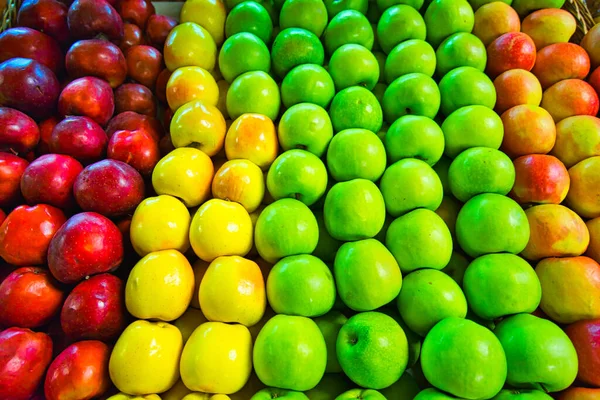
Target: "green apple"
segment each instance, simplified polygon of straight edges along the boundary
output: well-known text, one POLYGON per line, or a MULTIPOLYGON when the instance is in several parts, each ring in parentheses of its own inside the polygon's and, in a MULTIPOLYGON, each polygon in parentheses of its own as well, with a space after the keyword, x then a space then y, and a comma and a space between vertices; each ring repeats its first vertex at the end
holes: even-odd
MULTIPOLYGON (((417 334, 411 330, 403 320, 398 311, 395 303, 392 302, 378 310, 379 311, 393 318, 397 322, 404 332, 407 338, 409 353, 407 368, 414 368, 418 363, 421 347, 422 338, 417 334)), ((403 376, 407 374, 406 372, 403 376)))
POLYGON ((507 374, 507 362, 502 346, 499 341, 490 330, 469 320, 455 317, 450 317, 442 320, 431 329, 423 343, 421 355, 421 365, 426 379, 435 387, 460 398, 473 399, 488 399, 496 395, 503 387, 507 374))
POLYGON ((436 72, 440 78, 452 70, 459 67, 468 66, 473 67, 481 71, 485 70, 487 59, 487 55, 486 48, 482 41, 476 36, 470 33, 464 32, 460 32, 452 35, 447 38, 441 43, 436 52, 437 63, 436 72))
POLYGON ((327 186, 328 177, 326 168, 323 162, 315 155, 305 150, 297 149, 292 149, 285 152, 278 156, 272 164, 269 169, 266 182, 268 191, 275 200, 283 198, 294 198, 309 206, 317 202, 325 193, 327 186))
POLYGON ((471 257, 477 257, 485 254, 506 252, 518 255, 527 245, 530 233, 529 224, 525 212, 513 199, 497 194, 480 194, 470 199, 463 207, 459 213, 456 223, 456 233, 458 242, 463 250, 471 257))
MULTIPOLYGON (((334 400, 339 395, 350 389, 354 385, 344 375, 343 373, 326 373, 322 379, 316 387, 306 392, 305 393, 310 400, 334 400)), ((333 346, 333 357, 336 357, 335 352, 335 339, 334 337, 333 346)))
POLYGON ((425 161, 428 165, 433 166, 439 161, 443 154, 444 148, 444 135, 442 130, 436 122, 428 117, 413 115, 406 115, 401 117, 391 124, 384 139, 384 143, 387 154, 388 162, 393 163, 405 158, 414 158, 425 161))
POLYGON ((439 89, 441 96, 441 110, 444 115, 448 116, 461 107, 473 105, 481 105, 493 109, 496 102, 496 92, 493 83, 485 73, 473 67, 468 66, 456 68, 447 73, 442 79, 439 84, 439 89))
POLYGON ((485 147, 474 147, 466 150, 459 154, 453 161, 449 168, 448 175, 451 193, 462 202, 466 202, 475 195, 483 193, 494 193, 505 195, 509 193, 513 186, 515 181, 515 169, 512 160, 504 153, 499 150, 485 147))
POLYGON ((262 114, 273 120, 278 117, 280 106, 280 97, 279 88, 271 76, 262 71, 253 71, 244 73, 236 78, 232 83, 226 95, 226 105, 227 111, 231 119, 234 120, 245 113, 257 113, 262 114))
POLYGON ((406 336, 402 329, 394 319, 382 313, 376 312, 363 312, 355 315, 348 320, 341 329, 337 339, 336 350, 339 362, 344 372, 353 382, 362 387, 374 389, 381 389, 389 386, 398 380, 405 370, 408 360, 408 346, 406 336))
POLYGON ((427 27, 427 41, 435 47, 438 47, 442 41, 451 35, 458 32, 472 32, 474 25, 474 13, 469 3, 465 0, 433 0, 429 5, 424 15, 425 23, 427 27))
POLYGON ((441 182, 434 170, 424 161, 412 158, 406 158, 396 162, 386 169, 381 179, 380 188, 384 199, 387 212, 392 216, 397 217, 417 208, 424 208, 432 210, 436 210, 442 202, 443 194, 443 190, 441 182))
POLYGON ((268 301, 273 310, 278 314, 295 315, 309 317, 314 317, 323 315, 330 311, 335 301, 336 295, 336 289, 332 274, 328 266, 321 260, 311 255, 303 254, 283 258, 274 265, 268 276, 266 288, 268 301))
POLYGON ((415 39, 425 40, 427 35, 427 30, 425 22, 420 13, 414 8, 409 5, 403 4, 397 4, 386 9, 383 13, 377 25, 377 36, 382 50, 388 55, 396 45, 406 40, 415 39))
POLYGON ((339 182, 346 181, 358 178, 367 179, 375 182, 381 177, 385 170, 386 166, 386 151, 383 143, 376 134, 365 129, 348 129, 340 132, 334 136, 329 145, 327 152, 327 169, 333 178, 339 182))
POLYGON ((248 32, 257 36, 266 44, 270 43, 273 32, 273 24, 267 10, 259 3, 255 1, 243 1, 235 6, 228 14, 225 25, 225 34, 228 38, 240 32, 248 32))
POLYGON ((424 337, 438 322, 445 318, 452 317, 464 318, 467 313, 467 301, 463 292, 460 287, 451 277, 440 271, 433 269, 423 269, 412 272, 405 276, 402 289, 397 299, 398 310, 403 319, 411 330, 424 337))
POLYGON ((322 0, 286 0, 283 4, 280 12, 279 25, 282 30, 288 28, 302 28, 307 30, 320 37, 327 26, 328 20, 327 10, 322 0))
POLYGON ((335 88, 334 81, 328 71, 320 65, 312 64, 303 64, 293 68, 284 78, 281 85, 281 96, 283 104, 287 108, 300 103, 312 103, 324 108, 328 107, 335 94, 335 88))
POLYGON ((356 388, 358 389, 353 389, 349 390, 338 396, 335 400, 351 400, 355 399, 364 400, 386 400, 386 397, 379 392, 375 390, 371 389, 362 389, 356 388))
POLYGON ((576 351, 571 341, 564 331, 552 321, 540 318, 530 314, 518 314, 502 320, 495 329, 495 333, 504 348, 508 364, 507 384, 517 388, 539 389, 548 392, 557 392, 568 388, 575 380, 578 370, 578 359, 576 351))
POLYGON ((356 10, 364 15, 367 13, 369 0, 324 0, 324 3, 327 9, 330 22, 338 13, 339 13, 345 10, 356 10))
POLYGON ((397 262, 391 252, 380 242, 374 239, 366 239, 357 241, 344 243, 339 249, 336 255, 334 265, 334 274, 339 296, 348 307, 356 311, 371 311, 383 306, 395 299, 398 295, 402 286, 402 275, 397 262))
POLYGON ((493 398, 493 400, 552 400, 552 397, 541 390, 515 389, 504 389, 493 398))
POLYGON ((266 385, 289 390, 304 391, 314 388, 324 375, 327 359, 326 343, 316 323, 310 319, 305 317, 283 315, 279 314, 267 321, 257 336, 253 350, 253 359, 254 369, 259 379, 266 385))
POLYGON ((398 4, 405 4, 410 6, 418 10, 423 6, 425 0, 376 0, 371 3, 376 3, 378 10, 384 11, 388 8, 398 4))
POLYGON ((341 90, 351 86, 361 86, 371 90, 379 80, 379 73, 380 73, 378 61, 370 50, 358 44, 344 44, 335 50, 330 59, 328 67, 335 84, 336 90, 341 90))
MULTIPOLYGON (((443 155, 433 167, 434 170, 440 179, 443 189, 444 194, 449 194, 450 192, 448 175, 448 171, 452 161, 449 157, 443 155)), ((445 145, 446 147, 446 142, 445 145)))
POLYGON ((327 360, 326 373, 334 373, 343 372, 337 359, 336 350, 336 341, 341 327, 347 322, 348 318, 339 311, 333 310, 322 316, 313 319, 319 328, 325 340, 327 348, 327 360))
POLYGON ((462 288, 463 284, 464 275, 466 270, 469 265, 469 259, 461 253, 455 249, 452 253, 450 260, 447 266, 441 270, 448 275, 458 283, 462 288))
POLYGON ((219 53, 219 67, 222 75, 225 80, 230 83, 237 77, 245 72, 256 71, 270 72, 271 62, 269 50, 263 41, 257 36, 251 33, 245 32, 240 32, 229 37, 223 44, 219 53))
POLYGON ((401 376, 401 378, 390 386, 384 389, 381 389, 380 392, 384 395, 386 399, 412 399, 418 394, 420 390, 418 385, 414 377, 407 371, 401 376))
POLYGON ((278 134, 279 144, 283 150, 288 150, 297 148, 306 150, 320 157, 324 155, 333 136, 333 127, 328 113, 323 107, 310 103, 302 103, 291 106, 283 114, 278 125, 278 134))
POLYGON ((413 400, 453 400, 457 399, 457 398, 446 393, 444 393, 434 388, 429 388, 422 390, 415 396, 413 400))
POLYGON ((403 75, 414 73, 421 73, 426 75, 432 77, 436 69, 436 53, 432 46, 424 40, 416 39, 411 39, 400 43, 393 48, 388 55, 385 61, 384 71, 385 81, 389 84, 403 75))
POLYGON ((342 243, 338 240, 334 239, 327 230, 325 223, 323 212, 324 211, 316 210, 314 212, 315 217, 316 217, 319 229, 319 237, 317 245, 315 249, 312 254, 322 260, 326 262, 333 262, 336 254, 338 250, 342 243))
POLYGON ((323 35, 323 39, 325 50, 329 55, 333 54, 336 49, 346 44, 357 44, 363 46, 369 50, 372 50, 374 41, 374 32, 370 23, 363 13, 355 10, 344 10, 337 14, 329 23, 323 35))
MULTIPOLYGON (((262 6, 268 13, 273 24, 276 25, 279 23, 279 10, 276 4, 279 0, 254 0, 262 6)), ((248 0, 224 0, 227 10, 232 10, 238 5, 248 0)))
POLYGON ((411 73, 399 77, 392 82, 387 88, 383 96, 382 105, 384 116, 386 121, 391 124, 404 115, 415 115, 424 116, 433 119, 437 114, 439 110, 441 101, 440 92, 436 83, 430 76, 420 73, 411 73))
POLYGON ((277 398, 277 399, 292 400, 307 400, 309 399, 304 393, 300 392, 276 388, 264 388, 255 394, 250 400, 269 400, 277 398))
POLYGON ((318 37, 313 33, 305 29, 299 28, 289 28, 281 30, 275 38, 271 51, 272 65, 275 73, 282 78, 295 67, 302 64, 312 64, 323 65, 324 59, 324 49, 318 37))
POLYGON ((373 182, 363 179, 356 179, 348 181, 336 183, 329 191, 326 196, 324 206, 324 216, 326 228, 332 237, 338 240, 347 241, 359 240, 374 237, 383 227, 386 215, 384 199, 379 189, 373 182))
POLYGON ((346 129, 357 128, 367 129, 373 132, 379 132, 383 122, 383 113, 380 105, 374 94, 364 87, 355 86, 344 89, 336 94, 331 104, 329 111, 335 133, 346 129))
POLYGON ((280 199, 267 206, 260 214, 255 226, 254 239, 258 254, 266 261, 273 264, 283 257, 300 254, 309 254, 313 252, 318 242, 318 227, 316 219, 310 209, 300 201, 293 199, 280 199))

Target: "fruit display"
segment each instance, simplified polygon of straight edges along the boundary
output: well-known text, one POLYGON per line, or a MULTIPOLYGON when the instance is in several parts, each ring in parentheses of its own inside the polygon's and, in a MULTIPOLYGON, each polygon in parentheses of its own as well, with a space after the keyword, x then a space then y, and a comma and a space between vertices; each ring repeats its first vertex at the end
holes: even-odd
POLYGON ((576 41, 577 19, 557 0, 186 0, 177 19, 158 14, 150 0, 22 0, 14 26, 0 33, 0 400, 268 400, 445 400, 600 399, 600 24, 576 41))

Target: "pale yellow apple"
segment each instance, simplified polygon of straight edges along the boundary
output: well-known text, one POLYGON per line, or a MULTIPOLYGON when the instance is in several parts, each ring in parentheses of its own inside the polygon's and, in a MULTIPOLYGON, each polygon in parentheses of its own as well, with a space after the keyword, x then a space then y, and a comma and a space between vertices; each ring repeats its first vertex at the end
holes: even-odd
POLYGON ((161 400, 180 400, 184 398, 188 394, 192 392, 191 390, 187 388, 181 379, 179 379, 174 386, 167 391, 161 394, 161 400))
POLYGON ((210 71, 215 67, 217 59, 217 46, 213 38, 207 30, 198 24, 190 22, 180 24, 171 30, 165 42, 163 53, 165 64, 170 71, 174 71, 180 67, 191 66, 198 66, 210 71))
MULTIPOLYGON (((163 400, 167 399, 165 397, 161 397, 156 394, 151 394, 142 396, 128 395, 124 393, 118 393, 106 399, 109 400, 163 400)), ((175 400, 174 398, 170 400, 175 400)), ((178 400, 180 399, 179 397, 178 400)))
POLYGON ((242 115, 235 120, 228 129, 225 141, 225 151, 228 159, 247 159, 253 162, 257 165, 265 172, 276 158, 278 154, 278 138, 273 121, 263 114, 249 113, 242 115))
POLYGON ((237 256, 227 256, 217 258, 211 263, 203 277, 199 290, 199 298, 202 311, 208 320, 232 323, 239 323, 249 327, 259 322, 264 314, 266 306, 266 298, 265 281, 259 266, 253 261, 237 256))
POLYGON ((201 101, 205 104, 212 106, 217 106, 219 98, 219 88, 213 76, 206 69, 196 66, 187 66, 175 70, 169 78, 166 85, 166 96, 169 107, 174 112, 187 103, 193 101, 201 101))
POLYGON ((134 317, 142 319, 156 319, 164 321, 171 321, 180 317, 187 309, 191 301, 194 288, 194 273, 188 260, 179 252, 175 250, 165 250, 151 253, 142 258, 132 269, 127 280, 125 291, 125 301, 127 309, 134 317))
POLYGON ((225 200, 236 202, 242 205, 249 213, 253 213, 261 204, 265 193, 265 185, 263 172, 257 165, 246 159, 236 159, 225 162, 216 172, 212 183, 212 191, 213 197, 225 200))
POLYGON ((180 15, 180 22, 194 22, 205 28, 212 36, 217 46, 220 47, 224 40, 225 32, 226 9, 222 0, 187 0, 182 7, 180 15))
POLYGON ((199 259, 194 262, 193 267, 194 274, 195 280, 195 284, 193 296, 191 302, 189 306, 200 310, 199 295, 199 288, 203 277, 210 263, 199 259))
POLYGON ((211 157, 217 154, 223 147, 227 129, 225 120, 219 109, 215 106, 199 101, 192 101, 180 107, 174 114, 170 124, 170 130, 171 140, 175 148, 184 147, 192 147, 201 150, 211 157))
POLYGON ((175 326, 164 322, 153 322, 138 320, 129 325, 123 332, 117 341, 112 351, 109 362, 109 372, 111 380, 120 391, 128 394, 138 396, 165 392, 173 386, 179 378, 179 361, 183 346, 181 333, 175 326))
POLYGON ((253 242, 253 228, 249 214, 240 204, 219 199, 211 199, 205 203, 198 209, 193 218, 190 229, 190 243, 196 255, 203 260, 209 262, 220 256, 235 255, 244 256, 251 250, 253 242))
POLYGON ((252 370, 252 339, 249 331, 245 326, 237 324, 232 325, 219 322, 208 322, 203 324, 194 331, 185 346, 181 356, 180 367, 181 377, 186 386, 192 390, 207 393, 215 393, 228 394, 237 392, 245 385, 249 378, 252 370))
POLYGON ((182 335, 183 341, 185 344, 189 338, 194 330, 202 324, 208 321, 206 317, 203 314, 201 310, 189 307, 182 316, 175 320, 173 324, 179 329, 182 335))

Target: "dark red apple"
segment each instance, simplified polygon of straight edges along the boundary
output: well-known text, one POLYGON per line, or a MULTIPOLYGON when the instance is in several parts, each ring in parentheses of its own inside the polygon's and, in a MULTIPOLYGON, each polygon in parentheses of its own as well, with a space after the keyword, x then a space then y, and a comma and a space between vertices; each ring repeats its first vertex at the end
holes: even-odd
POLYGON ((157 142, 164 135, 164 131, 159 120, 155 118, 142 115, 132 111, 127 111, 122 113, 121 113, 112 118, 106 128, 106 133, 109 138, 117 131, 122 130, 144 130, 153 137, 157 142))
POLYGON ((0 211, 0 226, 6 218, 6 214, 1 208, 0 211))
POLYGON ((114 94, 115 98, 115 113, 119 114, 126 111, 133 111, 137 113, 154 117, 156 116, 157 105, 152 91, 144 85, 132 83, 122 85, 116 89, 114 94))
POLYGON ((0 105, 17 109, 38 120, 46 118, 53 114, 56 109, 56 102, 60 93, 60 85, 54 73, 46 66, 34 60, 22 58, 14 58, 0 63, 0 105))
POLYGON ((154 47, 145 45, 138 45, 128 49, 126 53, 126 57, 129 76, 136 81, 150 88, 154 88, 156 83, 157 77, 164 67, 162 53, 154 47))
POLYGON ((56 74, 60 73, 64 66, 64 59, 63 54, 57 42, 51 37, 39 31, 26 27, 12 28, 0 33, 0 62, 17 57, 32 59, 48 67, 56 74))
POLYGON ((110 274, 100 274, 83 281, 74 288, 65 301, 61 313, 61 324, 63 332, 74 340, 91 339, 106 341, 110 341, 118 337, 126 325, 126 312, 124 294, 124 283, 117 277, 110 274))
POLYGON ((52 341, 48 335, 42 332, 36 333, 30 330, 16 327, 12 327, 0 332, 0 398, 9 400, 28 400, 32 396, 43 379, 47 368, 52 359, 53 345, 52 341))
POLYGON ((127 163, 137 170, 141 174, 147 176, 151 175, 153 169, 160 159, 160 152, 158 144, 149 134, 142 130, 136 130, 132 131, 122 130, 114 133, 109 142, 107 154, 108 158, 118 160, 127 163))
POLYGON ((61 120, 58 117, 54 116, 39 122, 38 126, 40 133, 40 139, 38 143, 37 147, 35 151, 38 156, 50 153, 49 144, 52 133, 55 127, 61 120))
POLYGON ((155 14, 155 10, 154 6, 150 1, 144 0, 121 0, 118 4, 117 8, 123 20, 134 24, 138 26, 143 30, 146 26, 149 17, 155 14))
POLYGON ((87 76, 92 76, 106 80, 112 88, 116 88, 125 81, 127 74, 127 64, 121 49, 109 41, 97 39, 80 40, 73 44, 66 55, 66 66, 67 72, 71 78, 79 78, 87 76))
POLYGON ((33 150, 40 140, 40 132, 38 126, 35 121, 25 114, 15 109, 4 107, 0 107, 0 151, 7 151, 16 153, 25 154, 33 150))
POLYGON ((45 203, 59 208, 66 209, 72 208, 75 204, 73 192, 74 181, 83 168, 80 162, 68 155, 54 154, 48 154, 40 157, 32 162, 26 169, 21 178, 21 191, 26 201, 30 204, 34 204, 45 203))
POLYGON ((122 261, 123 253, 123 241, 121 233, 114 223, 102 215, 92 212, 84 212, 75 215, 69 219, 56 234, 50 244, 48 251, 48 266, 54 277, 61 282, 69 284, 79 282, 85 277, 110 271, 118 267, 122 261))
POLYGON ((5 207, 17 204, 21 198, 20 183, 21 177, 29 163, 24 159, 13 154, 0 152, 0 207, 5 207))
POLYGON ((122 51, 125 52, 130 48, 134 46, 144 44, 145 40, 144 39, 142 30, 136 25, 128 23, 124 23, 124 33, 122 39, 117 43, 122 51))
POLYGON ((167 105, 166 93, 166 89, 167 83, 172 73, 166 68, 161 71, 162 72, 158 75, 155 87, 155 94, 159 101, 164 104, 167 105))
POLYGON ((163 117, 163 125, 166 131, 167 130, 170 134, 170 127, 171 121, 173 117, 174 113, 170 108, 166 108, 163 117))
POLYGON ((60 311, 64 298, 64 292, 57 287, 57 283, 48 270, 44 268, 34 267, 22 267, 12 272, 0 285, 0 325, 9 326, 18 326, 24 328, 37 328, 45 325, 60 311))
POLYGON ((61 115, 68 116, 86 116, 92 119, 100 125, 105 126, 113 115, 114 111, 114 98, 112 89, 106 81, 95 77, 88 76, 74 80, 67 85, 61 93, 58 102, 58 110, 61 115))
POLYGON ((75 181, 73 190, 78 205, 85 211, 92 211, 110 217, 118 216, 133 212, 135 208, 144 199, 144 182, 142 177, 136 169, 121 161, 108 159, 89 165, 79 174, 75 181))
POLYGON ((584 320, 576 322, 568 326, 565 330, 574 345, 577 352, 579 365, 577 379, 589 385, 600 388, 600 319, 593 320, 584 320))
POLYGON ((74 116, 66 118, 55 126, 50 139, 49 148, 52 153, 64 154, 71 156, 85 165, 104 158, 108 141, 107 135, 99 125, 91 119, 87 117, 74 116))
POLYGON ((105 343, 95 340, 91 340, 74 343, 61 352, 51 364, 48 370, 44 384, 44 393, 47 400, 79 399, 84 400, 99 397, 109 389, 111 384, 108 367, 111 350, 105 343))
POLYGON ((177 26, 177 21, 173 18, 168 16, 155 14, 149 17, 146 27, 146 36, 150 44, 157 48, 157 49, 162 50, 165 42, 168 35, 175 26, 177 26))
POLYGON ((104 0, 75 0, 71 5, 68 11, 67 20, 72 39, 92 39, 102 34, 111 40, 119 40, 123 35, 123 23, 122 19, 113 6, 104 0))
POLYGON ((67 22, 68 7, 62 2, 55 0, 25 0, 22 3, 17 16, 17 25, 32 28, 44 33, 53 38, 60 44, 67 43, 69 39, 69 32, 67 22))
POLYGON ((167 134, 160 140, 159 145, 160 153, 163 157, 175 149, 174 145, 173 145, 169 134, 167 134))

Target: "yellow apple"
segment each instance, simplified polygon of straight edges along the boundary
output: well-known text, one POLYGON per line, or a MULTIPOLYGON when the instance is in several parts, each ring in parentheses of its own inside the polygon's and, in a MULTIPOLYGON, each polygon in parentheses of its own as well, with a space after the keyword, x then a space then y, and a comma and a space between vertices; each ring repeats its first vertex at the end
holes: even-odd
POLYGON ((164 250, 148 254, 138 261, 131 271, 127 280, 125 291, 125 300, 127 309, 134 317, 142 319, 156 319, 164 321, 171 321, 180 317, 189 306, 194 291, 194 273, 188 260, 179 252, 175 250, 164 250))
POLYGON ((260 114, 250 113, 242 115, 235 120, 229 128, 225 140, 225 151, 228 159, 248 159, 260 167, 263 171, 267 170, 276 158, 278 154, 278 140, 274 124, 268 117, 260 114))
POLYGON ((194 393, 190 393, 184 397, 183 398, 182 400, 210 400, 211 396, 211 395, 207 393, 193 392, 194 393))
POLYGON ((201 101, 191 101, 178 109, 171 120, 170 129, 171 140, 175 148, 184 147, 191 147, 196 148, 204 152, 211 157, 219 153, 223 147, 226 133, 226 123, 220 111, 214 106, 206 104, 201 101))
POLYGON ((175 320, 173 324, 179 329, 182 335, 183 341, 185 344, 189 338, 194 330, 199 326, 204 323, 208 321, 206 317, 203 314, 201 310, 189 307, 182 316, 175 320))
POLYGON ((231 399, 228 395, 222 394, 215 394, 210 397, 210 400, 231 400, 231 399))
POLYGON ((260 321, 264 314, 266 306, 265 280, 259 267, 255 262, 238 256, 218 257, 211 263, 202 280, 199 291, 199 298, 202 311, 208 320, 242 324, 250 327, 260 321))
MULTIPOLYGON (((151 394, 142 396, 128 395, 124 393, 118 393, 106 399, 109 400, 162 400, 166 399, 165 397, 161 397, 155 394, 151 394)), ((171 400, 175 400, 174 398, 171 400)), ((178 400, 180 399, 179 397, 178 400)))
POLYGON ((195 284, 193 296, 191 301, 190 306, 197 309, 200 309, 199 296, 198 297, 199 292, 199 288, 203 277, 210 263, 199 259, 194 262, 193 267, 194 274, 195 280, 195 284))
POLYGON ((163 53, 165 64, 170 71, 174 71, 178 68, 188 66, 196 66, 201 67, 209 71, 213 69, 216 63, 217 55, 217 47, 213 38, 207 30, 198 24, 191 22, 186 22, 179 25, 172 29, 167 38, 164 46, 163 53))
POLYGON ((213 76, 206 70, 200 67, 192 67, 181 67, 174 71, 167 82, 166 89, 166 94, 167 102, 171 110, 175 111, 185 104, 191 101, 201 101, 205 104, 212 106, 217 106, 219 98, 219 88, 213 76))
POLYGON ((219 48, 224 40, 225 32, 226 8, 221 0, 187 0, 182 7, 180 15, 180 23, 193 22, 203 27, 210 33, 219 48))
POLYGON ((191 393, 192 391, 186 387, 182 380, 180 379, 167 391, 161 394, 161 400, 179 400, 183 399, 186 395, 191 393))
POLYGON ((194 148, 182 148, 184 147, 173 150, 161 159, 155 167, 152 174, 152 185, 157 194, 167 194, 181 199, 187 207, 195 207, 201 204, 210 196, 211 184, 214 173, 214 169, 212 161, 208 155, 202 151, 194 148))
POLYGON ((232 201, 241 204, 249 213, 253 213, 260 205, 263 199, 265 192, 265 184, 262 170, 255 164, 248 160, 244 159, 236 159, 225 162, 216 172, 212 184, 212 193, 214 198, 232 201))
POLYGON ((240 204, 219 199, 211 199, 200 207, 193 217, 190 229, 190 243, 196 255, 203 260, 209 262, 220 256, 234 255, 245 256, 250 250, 253 243, 253 228, 249 214, 240 204))
POLYGON ((179 378, 179 361, 183 345, 181 334, 175 326, 164 322, 152 322, 139 320, 130 324, 123 332, 117 341, 112 351, 109 362, 109 372, 111 380, 120 391, 128 394, 137 396, 165 392, 173 386, 179 378))
POLYGON ((208 322, 203 324, 194 331, 185 346, 181 356, 180 367, 181 378, 187 387, 193 390, 208 393, 215 393, 228 394, 237 392, 245 385, 249 378, 252 370, 252 339, 249 331, 245 326, 237 324, 232 325, 219 322, 208 322))
POLYGON ((190 213, 183 203, 176 198, 168 195, 158 195, 160 196, 146 198, 137 207, 132 218, 130 228, 130 239, 135 252, 142 257, 152 252, 163 250, 174 249, 184 254, 189 248, 189 228, 191 221, 190 213))

